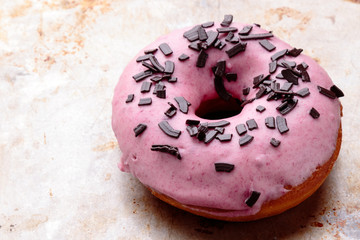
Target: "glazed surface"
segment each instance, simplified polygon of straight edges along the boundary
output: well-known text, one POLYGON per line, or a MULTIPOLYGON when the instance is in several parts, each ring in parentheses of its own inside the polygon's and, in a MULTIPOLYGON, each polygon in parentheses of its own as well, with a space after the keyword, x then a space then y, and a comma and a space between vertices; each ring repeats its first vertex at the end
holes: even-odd
MULTIPOLYGON (((224 133, 233 135, 231 142, 221 142, 216 139, 207 144, 189 136, 185 123, 187 119, 197 119, 203 122, 215 122, 220 120, 202 119, 194 114, 202 102, 219 98, 214 86, 214 75, 211 69, 219 60, 226 60, 226 72, 236 72, 239 78, 234 82, 224 81, 225 88, 235 98, 253 99, 258 89, 253 89, 253 78, 261 74, 268 75, 270 58, 276 51, 294 48, 275 37, 268 39, 277 48, 271 52, 266 51, 256 40, 247 40, 246 50, 231 58, 224 52, 234 45, 228 42, 223 50, 211 48, 206 51, 209 57, 204 68, 196 68, 198 52, 188 48, 189 42, 182 35, 189 28, 176 31, 161 37, 140 51, 123 71, 114 93, 112 126, 123 154, 119 166, 122 171, 129 172, 139 179, 143 184, 184 204, 219 209, 230 210, 221 214, 228 216, 242 216, 254 214, 260 210, 263 203, 279 198, 287 192, 286 186, 297 186, 307 179, 317 167, 325 163, 332 155, 335 148, 340 121, 340 102, 336 99, 331 99, 319 93, 317 85, 329 89, 333 84, 326 72, 313 60, 303 54, 296 57, 286 56, 282 58, 299 64, 303 62, 309 65, 307 70, 312 82, 303 82, 299 79, 299 85, 291 87, 294 92, 305 87, 309 88, 310 95, 304 98, 296 97, 299 101, 295 108, 285 116, 290 131, 281 135, 277 129, 270 129, 265 126, 265 118, 282 115, 275 109, 282 101, 267 101, 265 96, 246 105, 238 115, 224 119, 230 122, 224 133), (137 83, 132 77, 146 68, 140 64, 134 60, 144 54, 144 50, 156 48, 164 42, 169 44, 173 52, 170 56, 164 56, 159 50, 154 54, 163 66, 166 60, 174 61, 175 65, 173 76, 178 78, 176 83, 164 82, 166 87, 166 99, 157 98, 152 92, 154 83, 149 93, 139 93, 142 81, 150 81, 149 78, 137 83), (252 142, 244 146, 239 146, 239 137, 234 126, 245 123, 250 119, 255 119, 259 128, 246 132, 254 138, 252 142), (177 106, 174 97, 183 96, 191 105, 187 114, 178 111, 174 117, 169 118, 163 114, 169 108, 168 101, 177 106), (169 154, 149 150, 153 144, 166 144, 177 147, 182 157, 181 161, 169 154), (168 121, 173 128, 182 132, 178 139, 167 136, 157 125, 163 120, 168 121), (218 162, 234 164, 234 170, 229 173, 215 171, 214 164, 218 162), (257 202, 250 208, 244 202, 250 195, 251 191, 257 191, 261 193, 257 202), (147 124, 147 129, 136 138, 133 129, 140 123, 147 124), (139 98, 152 97, 152 104, 148 106, 138 106, 139 98), (313 119, 308 113, 313 106, 320 114, 319 119, 313 119), (271 137, 282 141, 277 149, 270 144, 271 137), (135 94, 134 102, 125 103, 128 94, 135 94), (242 90, 245 86, 251 88, 249 95, 243 97, 242 90), (188 60, 181 62, 177 58, 184 53, 189 56, 188 60), (262 113, 255 111, 259 104, 267 109, 262 113)), ((251 34, 268 32, 254 26, 251 34)), ((240 31, 246 24, 232 23, 230 27, 237 27, 240 31)), ((283 68, 279 68, 271 76, 272 80, 283 68)), ((221 25, 205 29, 215 31, 221 25)), ((286 80, 276 79, 282 85, 286 80)), ((227 34, 220 34, 223 41, 227 34)))

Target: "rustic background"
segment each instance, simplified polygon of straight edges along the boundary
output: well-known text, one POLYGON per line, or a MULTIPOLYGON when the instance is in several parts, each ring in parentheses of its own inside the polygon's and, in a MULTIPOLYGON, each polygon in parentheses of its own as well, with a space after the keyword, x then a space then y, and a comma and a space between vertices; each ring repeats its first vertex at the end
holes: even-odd
POLYGON ((160 0, 149 1, 133 0, 64 0, 54 1, 18 0, 10 1, 0 0, 0 234, 0 239, 229 239, 360 239, 360 142, 359 138, 360 120, 360 60, 360 4, 358 0, 281 1, 160 0), (305 53, 315 58, 328 72, 337 86, 344 90, 346 97, 342 99, 343 109, 343 144, 339 158, 332 172, 324 184, 313 196, 297 207, 278 216, 254 222, 242 223, 230 223, 205 219, 180 211, 157 200, 133 177, 116 169, 121 154, 111 128, 111 103, 114 87, 124 67, 138 51, 159 36, 168 33, 173 29, 205 22, 211 20, 222 21, 224 14, 234 14, 235 21, 246 23, 258 23, 294 46, 304 48, 305 53))

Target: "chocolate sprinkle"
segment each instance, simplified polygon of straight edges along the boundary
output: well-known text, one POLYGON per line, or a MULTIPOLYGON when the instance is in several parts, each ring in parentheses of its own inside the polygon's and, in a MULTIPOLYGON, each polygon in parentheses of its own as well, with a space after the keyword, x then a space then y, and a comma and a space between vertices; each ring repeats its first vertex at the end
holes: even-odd
POLYGON ((287 99, 289 100, 285 101, 276 108, 282 115, 284 115, 288 113, 294 109, 297 104, 298 100, 296 99, 287 99))
POLYGON ((187 46, 189 47, 189 48, 196 51, 200 51, 201 49, 199 46, 199 42, 193 42, 187 46))
POLYGON ((199 40, 202 41, 206 40, 208 37, 206 32, 204 28, 203 27, 199 27, 198 30, 199 40))
POLYGON ((254 27, 250 25, 244 27, 243 28, 239 33, 239 35, 248 35, 252 29, 254 27))
POLYGON ((281 86, 280 90, 283 91, 288 91, 292 88, 293 84, 294 83, 286 82, 281 86))
POLYGON ((181 131, 173 129, 169 123, 167 121, 163 120, 164 121, 161 121, 158 125, 162 131, 166 134, 171 137, 178 138, 180 136, 181 132, 181 131))
POLYGON ((239 43, 240 39, 239 41, 239 37, 235 36, 229 41, 234 44, 237 43, 239 43))
POLYGON ((296 68, 300 71, 305 71, 308 67, 308 65, 304 62, 300 63, 302 64, 297 65, 297 67, 296 68))
POLYGON ((200 124, 198 128, 197 140, 198 139, 200 141, 204 141, 206 136, 206 132, 208 131, 208 128, 206 123, 202 123, 204 124, 200 124))
POLYGON ((187 126, 186 129, 190 136, 192 137, 197 135, 198 133, 198 128, 195 126, 187 126))
POLYGON ((151 64, 145 61, 142 61, 142 65, 146 67, 153 72, 158 72, 158 70, 151 64))
POLYGON ((153 53, 157 52, 158 49, 156 48, 152 49, 149 49, 144 51, 145 54, 155 54, 153 53))
POLYGON ((143 82, 141 86, 141 91, 140 89, 141 93, 149 92, 152 84, 151 82, 144 81, 146 82, 143 82))
POLYGON ((315 108, 311 108, 311 110, 309 112, 310 115, 315 119, 319 118, 320 114, 315 108))
POLYGON ((310 82, 310 77, 307 71, 303 70, 305 71, 301 71, 301 77, 303 82, 310 82))
POLYGON ((204 142, 206 143, 210 143, 213 139, 215 139, 216 136, 219 132, 215 130, 210 130, 212 131, 208 131, 205 136, 204 142))
POLYGON ((230 42, 234 36, 234 33, 233 32, 229 32, 225 39, 225 41, 230 42))
POLYGON ((218 172, 230 172, 234 169, 234 165, 233 164, 225 163, 214 163, 215 166, 215 170, 218 172))
POLYGON ((247 120, 246 123, 247 126, 250 131, 258 128, 258 126, 255 120, 253 119, 249 119, 251 120, 247 120))
POLYGON ((226 91, 223 81, 224 80, 220 77, 216 77, 215 75, 214 81, 215 89, 220 98, 226 101, 229 101, 232 97, 232 95, 226 91))
POLYGON ((170 61, 166 61, 165 64, 165 68, 164 73, 171 74, 174 72, 175 65, 174 62, 170 61))
POLYGON ((216 136, 216 140, 217 139, 222 142, 231 141, 232 137, 232 134, 219 134, 216 136))
POLYGON ((271 138, 270 144, 275 147, 278 147, 280 144, 282 142, 274 138, 271 138))
POLYGON ((204 28, 208 28, 213 26, 214 25, 214 21, 208 21, 210 22, 203 23, 201 26, 204 28))
POLYGON ((231 48, 229 50, 225 51, 227 54, 229 58, 231 58, 238 54, 239 53, 243 51, 245 51, 247 43, 239 42, 239 43, 235 45, 231 48))
POLYGON ((233 19, 233 15, 225 15, 223 20, 220 25, 224 27, 226 27, 230 26, 231 22, 232 24, 233 19))
POLYGON ((275 76, 275 77, 279 79, 284 79, 283 75, 280 73, 275 76))
POLYGON ((273 61, 269 63, 269 71, 270 73, 274 73, 276 71, 277 67, 277 62, 275 61, 273 61))
POLYGON ((141 123, 139 124, 133 129, 135 133, 135 137, 136 137, 142 133, 146 130, 147 126, 146 124, 141 124, 141 123))
POLYGON ((150 57, 154 55, 152 54, 144 54, 146 55, 139 56, 136 60, 136 62, 141 62, 142 61, 149 60, 150 57))
POLYGON ((161 90, 157 90, 156 95, 158 98, 165 99, 166 97, 166 90, 164 89, 159 89, 161 90))
POLYGON ((247 206, 251 207, 256 203, 260 196, 260 192, 254 191, 252 191, 250 197, 245 201, 246 205, 249 205, 247 206))
POLYGON ((286 118, 285 118, 281 116, 277 116, 276 118, 276 122, 277 128, 281 134, 285 133, 289 131, 289 129, 287 125, 286 118))
POLYGON ((246 134, 244 136, 240 138, 239 143, 240 146, 243 146, 251 142, 254 138, 253 136, 246 134))
POLYGON ((220 33, 237 32, 235 31, 239 30, 235 27, 225 27, 221 28, 217 28, 216 30, 220 33))
POLYGON ((158 151, 171 154, 172 155, 176 157, 177 157, 177 159, 181 160, 181 156, 177 147, 175 147, 168 145, 152 145, 151 150, 154 151, 158 151))
POLYGON ((149 61, 150 59, 151 64, 160 72, 163 72, 165 69, 158 61, 156 57, 154 56, 150 56, 149 61))
POLYGON ((225 73, 226 67, 226 62, 225 60, 221 60, 219 61, 218 61, 216 65, 216 69, 214 73, 215 75, 215 76, 219 77, 223 77, 225 73))
POLYGON ((152 99, 150 98, 141 98, 139 101, 138 106, 150 105, 152 103, 152 99))
POLYGON ((212 122, 208 123, 208 128, 224 127, 230 124, 231 123, 225 120, 223 120, 216 122, 212 122))
POLYGON ((300 96, 301 97, 305 97, 309 95, 310 93, 309 88, 304 88, 302 89, 297 92, 296 91, 296 95, 300 96))
POLYGON ((174 98, 177 103, 178 103, 180 111, 186 114, 188 113, 188 108, 191 104, 183 97, 176 97, 174 98))
POLYGON ((241 103, 241 106, 242 108, 246 105, 254 101, 256 98, 250 98, 252 99, 248 99, 241 103))
POLYGON ((296 66, 296 62, 294 61, 289 61, 282 59, 281 58, 278 62, 278 65, 282 67, 291 69, 295 67, 296 66))
POLYGON ((157 91, 162 90, 166 87, 165 86, 162 82, 158 82, 157 84, 156 82, 154 89, 153 94, 156 94, 157 91))
POLYGON ((266 39, 262 39, 264 40, 261 40, 260 39, 259 44, 268 51, 270 52, 274 50, 276 48, 271 42, 266 39))
POLYGON ((261 113, 265 111, 266 109, 264 106, 260 105, 259 104, 256 108, 256 112, 257 111, 261 113))
POLYGON ((196 63, 196 67, 201 68, 203 68, 205 66, 207 58, 208 58, 208 54, 203 50, 201 50, 196 63))
POLYGON ((292 49, 287 52, 287 55, 291 56, 296 57, 299 55, 300 55, 303 50, 304 49, 299 48, 301 49, 294 48, 292 49))
POLYGON ((256 94, 256 99, 258 99, 265 95, 266 93, 266 88, 262 83, 259 87, 259 90, 256 94))
POLYGON ((249 94, 250 90, 250 87, 245 87, 247 88, 243 88, 243 95, 245 95, 245 96, 249 94))
POLYGON ((269 33, 252 34, 246 35, 239 35, 241 40, 252 40, 261 39, 273 37, 273 34, 269 32, 269 33))
POLYGON ((130 94, 127 96, 126 103, 129 103, 133 101, 134 99, 134 94, 130 94))
POLYGON ((189 57, 189 56, 185 54, 181 54, 178 58, 180 61, 184 61, 190 58, 189 57))
POLYGON ((336 94, 333 92, 320 86, 317 86, 318 89, 320 93, 332 99, 335 99, 336 98, 336 94))
POLYGON ((170 47, 167 43, 163 43, 159 45, 159 48, 165 56, 167 56, 173 53, 172 49, 170 47))
POLYGON ((158 82, 162 80, 163 79, 162 76, 155 76, 149 79, 154 82, 158 82))
POLYGON ((284 78, 289 82, 293 83, 294 85, 298 85, 298 77, 294 75, 292 71, 289 69, 284 69, 286 70, 282 70, 281 73, 284 78))
POLYGON ((200 124, 200 121, 199 120, 187 119, 186 122, 187 125, 195 125, 196 126, 200 124))
POLYGON ((336 85, 332 85, 334 86, 331 86, 330 91, 333 91, 331 92, 335 93, 336 97, 337 97, 339 98, 344 96, 344 94, 341 89, 339 89, 336 85))
POLYGON ((224 133, 225 129, 224 127, 215 127, 215 130, 222 134, 224 133))
POLYGON ((271 60, 273 61, 283 57, 287 52, 289 50, 285 49, 283 50, 282 50, 278 52, 277 52, 273 55, 271 56, 271 60))
POLYGON ((198 29, 200 26, 198 25, 196 26, 195 26, 191 29, 185 32, 184 32, 183 36, 188 39, 188 41, 192 42, 198 39, 199 38, 198 33, 198 29))
POLYGON ((148 70, 141 72, 133 76, 133 79, 137 82, 138 82, 152 75, 152 71, 148 70))
POLYGON ((237 132, 240 136, 246 133, 247 131, 245 124, 239 124, 236 126, 236 130, 237 132))
POLYGON ((217 39, 219 34, 216 30, 216 32, 214 31, 209 31, 207 32, 208 38, 205 43, 207 43, 205 44, 209 47, 213 45, 217 39))
POLYGON ((269 117, 265 118, 265 124, 268 128, 273 129, 275 129, 275 118, 273 117, 269 117))
POLYGON ((177 109, 172 103, 168 102, 168 103, 170 106, 170 108, 165 112, 163 113, 170 118, 171 118, 176 114, 177 110, 177 109))
POLYGON ((237 79, 237 74, 235 73, 227 73, 226 72, 225 77, 229 82, 234 81, 238 80, 237 79))

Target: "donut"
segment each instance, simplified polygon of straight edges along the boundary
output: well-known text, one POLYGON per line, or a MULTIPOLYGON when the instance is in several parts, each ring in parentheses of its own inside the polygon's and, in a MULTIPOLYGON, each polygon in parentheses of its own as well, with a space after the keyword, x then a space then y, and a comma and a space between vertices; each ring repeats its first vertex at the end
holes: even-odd
POLYGON ((301 203, 319 188, 330 172, 338 156, 341 145, 341 104, 339 100, 344 94, 332 81, 323 68, 311 58, 302 53, 303 49, 290 46, 257 24, 234 23, 232 15, 225 15, 221 23, 209 22, 174 31, 161 37, 141 50, 124 69, 115 88, 112 105, 112 126, 122 154, 118 166, 121 171, 131 173, 156 197, 180 209, 209 218, 230 221, 249 221, 276 215, 301 203))

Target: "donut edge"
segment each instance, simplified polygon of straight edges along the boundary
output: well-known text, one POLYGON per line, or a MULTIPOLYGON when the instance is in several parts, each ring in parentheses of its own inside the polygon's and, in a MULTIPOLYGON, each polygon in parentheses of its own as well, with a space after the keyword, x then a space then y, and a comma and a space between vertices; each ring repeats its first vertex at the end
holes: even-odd
POLYGON ((166 195, 162 194, 147 186, 146 186, 155 197, 177 208, 184 210, 193 214, 211 219, 236 222, 252 221, 277 215, 298 205, 312 195, 324 182, 331 171, 335 162, 337 159, 340 152, 342 140, 342 126, 340 121, 336 145, 334 152, 328 161, 324 164, 316 168, 315 172, 303 183, 295 187, 290 187, 288 192, 280 198, 264 203, 260 211, 253 215, 246 216, 228 217, 211 214, 210 212, 220 212, 218 213, 230 212, 227 210, 209 208, 197 206, 184 205, 170 197, 166 195))

